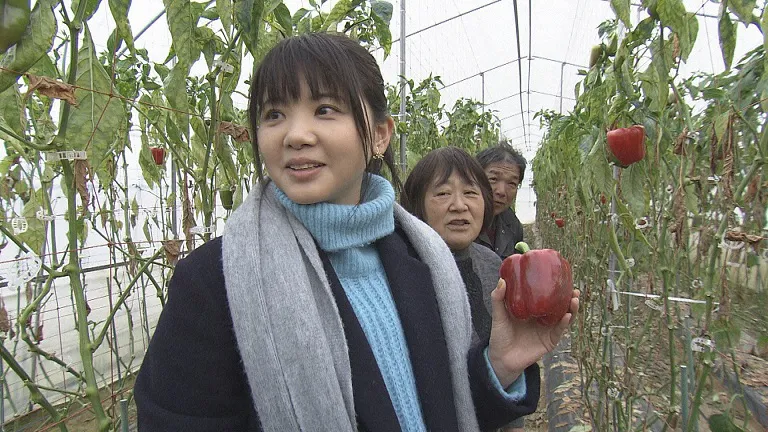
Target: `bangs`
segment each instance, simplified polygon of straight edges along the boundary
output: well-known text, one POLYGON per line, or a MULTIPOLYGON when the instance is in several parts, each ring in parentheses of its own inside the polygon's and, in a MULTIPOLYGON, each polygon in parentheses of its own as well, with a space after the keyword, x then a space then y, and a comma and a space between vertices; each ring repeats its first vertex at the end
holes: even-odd
POLYGON ((323 97, 332 97, 352 108, 356 105, 361 105, 358 96, 360 87, 359 78, 346 67, 351 60, 346 52, 335 45, 321 39, 299 38, 285 39, 264 58, 258 69, 255 80, 255 93, 252 100, 259 114, 265 104, 283 104, 297 101, 301 96, 301 82, 306 82, 312 99, 317 100, 323 97))
MULTIPOLYGON (((462 152, 457 150, 451 151, 441 151, 441 156, 436 168, 435 177, 435 185, 439 185, 445 183, 454 172, 458 174, 462 180, 468 184, 475 186, 480 186, 479 179, 475 177, 472 169, 470 156, 462 154, 462 152)), ((454 150, 449 147, 448 149, 454 150)))

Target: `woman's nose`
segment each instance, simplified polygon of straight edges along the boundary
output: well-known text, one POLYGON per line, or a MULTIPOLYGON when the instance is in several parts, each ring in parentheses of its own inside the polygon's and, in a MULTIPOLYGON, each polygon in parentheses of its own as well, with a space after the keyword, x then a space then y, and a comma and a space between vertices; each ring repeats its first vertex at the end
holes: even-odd
POLYGON ((461 195, 462 194, 456 194, 451 201, 451 206, 450 204, 449 210, 456 211, 462 211, 466 209, 467 205, 464 199, 461 195))
POLYGON ((297 149, 306 146, 311 146, 317 144, 317 136, 313 130, 311 122, 301 118, 297 118, 288 123, 287 130, 284 139, 284 145, 297 149))

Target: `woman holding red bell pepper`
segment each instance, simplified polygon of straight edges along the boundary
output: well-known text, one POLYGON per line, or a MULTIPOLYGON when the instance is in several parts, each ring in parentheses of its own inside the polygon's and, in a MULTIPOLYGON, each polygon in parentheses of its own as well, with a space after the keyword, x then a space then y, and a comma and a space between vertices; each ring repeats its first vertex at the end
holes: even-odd
MULTIPOLYGON (((497 291, 501 259, 490 249, 474 242, 482 230, 488 227, 493 219, 493 199, 490 186, 485 173, 479 163, 463 150, 455 147, 447 147, 433 150, 422 158, 413 169, 405 183, 401 202, 407 210, 431 226, 447 244, 453 254, 466 289, 474 332, 473 340, 478 343, 492 338, 492 315, 495 309, 492 293, 497 291)), ((524 430, 524 419, 519 417, 499 430, 507 432, 519 432, 524 430)), ((502 311, 494 318, 496 322, 507 321, 508 315, 501 304, 502 311)), ((547 341, 547 346, 555 345, 560 336, 547 341)), ((514 324, 528 326, 523 320, 514 324)), ((515 255, 509 259, 522 257, 524 255, 515 255)), ((557 322, 552 322, 547 324, 551 328, 557 322)), ((566 307, 570 306, 571 292, 566 307)), ((558 318, 566 314, 564 309, 558 318)))

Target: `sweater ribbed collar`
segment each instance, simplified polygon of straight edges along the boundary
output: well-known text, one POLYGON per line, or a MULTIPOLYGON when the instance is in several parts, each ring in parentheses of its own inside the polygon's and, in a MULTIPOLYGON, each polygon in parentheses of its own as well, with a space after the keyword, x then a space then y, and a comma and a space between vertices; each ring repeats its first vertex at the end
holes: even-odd
POLYGON ((324 202, 312 204, 298 204, 294 202, 271 181, 270 187, 280 203, 300 221, 312 235, 323 251, 334 252, 346 249, 370 244, 394 231, 394 217, 393 213, 394 197, 394 190, 387 180, 377 175, 370 174, 368 188, 362 202, 357 205, 349 205, 335 204, 324 202))

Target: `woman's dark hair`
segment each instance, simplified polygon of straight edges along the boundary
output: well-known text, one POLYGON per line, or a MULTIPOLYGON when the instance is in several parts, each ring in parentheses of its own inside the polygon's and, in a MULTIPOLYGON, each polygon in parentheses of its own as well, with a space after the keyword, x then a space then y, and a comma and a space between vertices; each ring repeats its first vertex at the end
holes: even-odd
POLYGON ((486 230, 493 221, 493 203, 491 186, 483 169, 478 162, 463 149, 451 146, 433 150, 423 157, 414 167, 406 180, 401 198, 401 205, 407 210, 422 221, 426 221, 425 197, 428 189, 434 184, 443 184, 455 172, 460 175, 462 179, 468 183, 479 186, 484 203, 484 215, 482 231, 486 230))
MULTIPOLYGON (((299 100, 301 91, 301 82, 305 80, 312 97, 317 98, 324 94, 332 96, 346 103, 353 115, 358 133, 363 143, 363 152, 366 160, 370 160, 365 171, 378 174, 382 167, 382 162, 388 166, 395 191, 399 193, 402 187, 395 164, 391 145, 383 154, 383 161, 369 158, 374 135, 367 117, 371 114, 375 124, 385 121, 389 115, 383 80, 380 69, 373 56, 355 41, 342 34, 322 33, 310 33, 284 39, 268 52, 258 67, 251 84, 249 103, 249 113, 255 162, 259 179, 263 178, 257 131, 262 108, 266 102, 277 103, 299 100), (363 101, 367 102, 372 112, 367 114, 363 101)), ((360 196, 365 194, 369 180, 365 175, 360 196)))
POLYGON ((491 164, 496 163, 509 163, 517 165, 519 169, 520 175, 519 181, 522 183, 527 165, 527 162, 520 152, 515 149, 510 142, 506 140, 501 140, 498 145, 483 150, 476 155, 476 158, 484 170, 486 168, 491 164))

